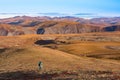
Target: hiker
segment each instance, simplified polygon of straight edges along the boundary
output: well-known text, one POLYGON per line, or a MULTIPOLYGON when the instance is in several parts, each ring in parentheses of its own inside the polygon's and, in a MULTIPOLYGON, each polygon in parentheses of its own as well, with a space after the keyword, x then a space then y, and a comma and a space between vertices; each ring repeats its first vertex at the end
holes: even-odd
POLYGON ((40 60, 38 63, 39 70, 41 70, 43 68, 43 64, 40 60))

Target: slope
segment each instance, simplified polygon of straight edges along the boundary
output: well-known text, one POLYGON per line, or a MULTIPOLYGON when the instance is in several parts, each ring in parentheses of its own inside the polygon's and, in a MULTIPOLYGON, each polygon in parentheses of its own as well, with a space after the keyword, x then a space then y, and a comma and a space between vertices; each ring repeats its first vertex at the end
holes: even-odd
MULTIPOLYGON (((38 61, 42 61, 44 65, 43 72, 45 71, 54 70, 58 70, 62 71, 67 70, 98 70, 103 71, 101 70, 119 71, 120 67, 119 69, 120 64, 119 62, 112 60, 103 60, 91 58, 83 57, 78 56, 70 54, 60 51, 52 49, 47 48, 33 44, 37 39, 34 39, 34 38, 38 37, 39 40, 40 39, 43 37, 42 35, 41 38, 39 38, 41 36, 36 35, 31 35, 33 36, 29 36, 11 37, 0 37, 5 40, 2 42, 4 46, 1 46, 0 51, 0 72, 4 72, 23 71, 27 71, 34 70, 34 71, 38 70, 38 65, 37 67, 38 61), (11 41, 14 40, 12 44, 8 44, 9 40, 11 41), (6 47, 5 44, 8 45, 12 45, 6 47), (29 43, 28 41, 29 39, 29 43)), ((54 37, 56 36, 54 35, 53 35, 54 37)), ((48 36, 50 37, 49 34, 48 36)))

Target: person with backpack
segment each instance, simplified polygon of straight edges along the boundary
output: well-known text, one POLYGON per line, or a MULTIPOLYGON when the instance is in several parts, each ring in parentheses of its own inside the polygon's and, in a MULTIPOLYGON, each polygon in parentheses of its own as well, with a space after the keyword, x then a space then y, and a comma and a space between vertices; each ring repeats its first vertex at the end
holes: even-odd
POLYGON ((40 60, 38 63, 38 67, 40 71, 43 67, 43 64, 40 60))

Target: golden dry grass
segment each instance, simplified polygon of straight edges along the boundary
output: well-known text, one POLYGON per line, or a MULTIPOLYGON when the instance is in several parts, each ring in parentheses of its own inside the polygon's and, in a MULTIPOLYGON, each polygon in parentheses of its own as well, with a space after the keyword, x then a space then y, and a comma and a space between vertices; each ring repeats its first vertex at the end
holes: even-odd
POLYGON ((57 46, 58 48, 58 50, 65 51, 66 52, 80 56, 91 56, 92 58, 92 56, 96 58, 109 58, 113 59, 111 58, 115 59, 120 58, 120 42, 90 42, 86 41, 85 43, 85 41, 81 41, 81 43, 79 40, 79 42, 71 44, 65 45, 61 45, 57 46))
POLYGON ((37 61, 42 61, 44 65, 44 70, 78 70, 82 69, 89 70, 107 70, 118 71, 119 69, 120 63, 116 62, 118 61, 101 60, 89 58, 84 57, 80 57, 66 53, 59 51, 46 48, 36 46, 34 47, 29 47, 21 49, 20 47, 20 49, 14 48, 10 48, 12 49, 5 51, 7 52, 2 53, 0 57, 0 70, 7 71, 13 71, 24 70, 22 71, 31 70, 37 70, 38 68, 37 63, 39 62, 37 61), (114 66, 114 67, 112 66, 113 64, 114 66))
MULTIPOLYGON (((35 41, 43 39, 53 39, 60 38, 64 39, 64 37, 68 37, 68 36, 72 37, 75 36, 88 35, 86 34, 70 34, 66 35, 30 35, 11 37, 0 37, 0 50, 5 49, 5 52, 4 50, 0 52, 0 70, 1 72, 8 71, 12 72, 13 71, 17 71, 21 70, 23 71, 34 70, 34 71, 38 70, 38 65, 37 67, 38 61, 42 61, 44 65, 43 71, 56 70, 62 70, 60 71, 67 70, 82 70, 80 69, 89 70, 102 70, 119 71, 120 69, 120 65, 119 61, 104 59, 100 59, 85 57, 81 56, 81 54, 91 54, 89 53, 99 54, 103 52, 107 52, 107 53, 111 52, 114 53, 114 51, 115 50, 108 49, 104 46, 120 46, 119 42, 94 42, 86 41, 81 42, 81 41, 74 42, 71 44, 62 45, 58 45, 58 48, 64 51, 64 50, 68 50, 65 52, 64 52, 53 49, 48 48, 33 44, 35 41), (69 53, 66 53, 67 52, 69 53), (72 54, 69 54, 70 53, 72 54)), ((88 34, 89 36, 94 35, 92 34, 88 34)), ((103 35, 98 33, 97 35, 103 35)), ((106 33, 109 35, 112 33, 106 33)), ((119 52, 117 49, 115 52, 119 52)), ((117 34, 119 33, 114 33, 117 34)))

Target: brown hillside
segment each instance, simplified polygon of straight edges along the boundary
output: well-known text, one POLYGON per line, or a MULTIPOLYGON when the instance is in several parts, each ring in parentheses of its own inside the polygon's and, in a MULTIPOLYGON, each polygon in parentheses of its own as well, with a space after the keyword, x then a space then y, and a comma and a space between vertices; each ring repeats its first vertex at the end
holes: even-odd
POLYGON ((120 65, 119 60, 120 60, 119 56, 120 56, 119 52, 120 46, 120 32, 112 32, 114 33, 109 32, 109 33, 104 32, 102 33, 92 33, 72 34, 55 34, 49 35, 51 34, 39 35, 27 35, 15 36, 11 36, 3 37, 5 36, 0 36, 0 80, 7 80, 7 79, 11 80, 15 80, 17 79, 22 80, 26 79, 29 80, 33 79, 34 80, 44 80, 42 79, 51 80, 56 80, 54 79, 65 80, 63 79, 70 80, 74 79, 78 80, 85 79, 93 80, 102 79, 107 80, 105 79, 115 80, 119 79, 120 70, 120 65), (43 62, 43 68, 42 70, 38 70, 38 64, 39 60, 43 62))
MULTIPOLYGON (((87 70, 105 70, 118 71, 120 65, 117 61, 111 60, 106 60, 91 58, 84 57, 78 56, 64 52, 53 49, 43 47, 40 45, 33 44, 36 42, 36 41, 45 39, 48 40, 55 37, 60 37, 62 38, 66 36, 77 36, 75 35, 44 35, 46 36, 40 35, 24 35, 26 36, 12 37, 0 37, 1 38, 0 45, 1 48, 0 49, 1 52, 0 57, 0 71, 15 71, 24 70, 22 71, 32 70, 36 71, 38 69, 37 66, 38 61, 40 61, 41 60, 44 64, 44 71, 47 70, 78 70, 82 69, 87 70), (113 65, 115 66, 112 66, 113 65)), ((88 45, 89 47, 89 43, 85 45, 88 45)), ((78 47, 79 49, 79 46, 78 47)))
MULTIPOLYGON (((42 28, 45 30, 44 34, 67 34, 72 33, 70 34, 75 33, 81 33, 96 32, 100 32, 101 30, 102 29, 98 26, 83 24, 81 24, 77 22, 67 21, 57 21, 59 22, 53 21, 49 21, 47 22, 43 22, 40 26, 39 24, 39 28, 37 29, 42 28)), ((39 30, 38 31, 39 33, 39 30)))
POLYGON ((12 36, 15 35, 19 35, 24 34, 23 30, 21 26, 18 26, 6 24, 0 24, 0 35, 3 36, 10 36, 8 35, 12 36))

